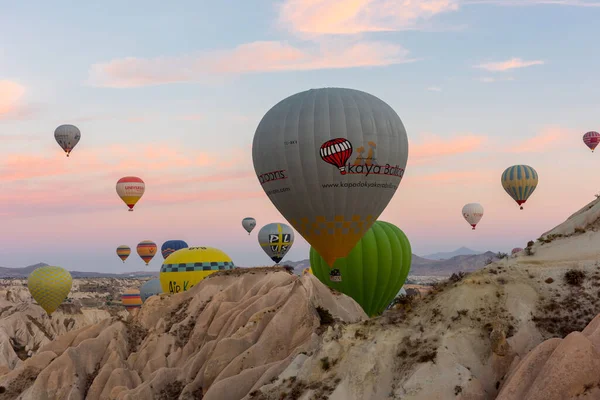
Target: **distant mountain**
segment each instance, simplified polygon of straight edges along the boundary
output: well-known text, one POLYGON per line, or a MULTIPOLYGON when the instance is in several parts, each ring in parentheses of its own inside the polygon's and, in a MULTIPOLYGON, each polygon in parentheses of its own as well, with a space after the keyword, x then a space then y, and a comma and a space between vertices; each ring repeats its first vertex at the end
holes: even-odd
POLYGON ((465 247, 463 247, 451 252, 440 252, 423 256, 423 258, 430 260, 445 260, 450 259, 456 256, 469 255, 475 255, 484 254, 481 252, 475 251, 465 247))
MULTIPOLYGON (((85 272, 79 271, 70 271, 72 278, 122 278, 133 277, 138 278, 145 277, 158 276, 158 272, 154 271, 141 271, 122 273, 119 274, 113 273, 85 272)), ((33 265, 21 268, 12 268, 0 267, 0 278, 10 278, 23 279, 28 277, 30 273, 36 269, 45 266, 49 265, 45 263, 39 263, 33 265)))
MULTIPOLYGON (((412 261, 409 275, 414 276, 449 276, 453 273, 461 271, 466 272, 472 272, 484 267, 487 260, 497 260, 496 253, 489 251, 479 254, 459 255, 443 260, 436 260, 428 259, 412 254, 412 261)), ((300 275, 304 269, 310 267, 310 261, 307 259, 299 261, 284 261, 279 265, 288 265, 294 267, 294 273, 300 275)))

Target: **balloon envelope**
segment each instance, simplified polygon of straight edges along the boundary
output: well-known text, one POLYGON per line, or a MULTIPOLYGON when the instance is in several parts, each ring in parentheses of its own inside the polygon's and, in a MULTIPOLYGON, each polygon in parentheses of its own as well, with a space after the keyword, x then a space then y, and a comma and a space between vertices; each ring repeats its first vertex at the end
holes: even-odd
POLYGON ((116 190, 118 195, 122 200, 129 208, 129 211, 133 211, 133 208, 143 195, 145 191, 145 184, 143 180, 139 177, 127 176, 129 177, 124 177, 119 180, 116 185, 116 190))
POLYGON ((471 225, 474 231, 476 226, 483 216, 484 210, 481 204, 477 203, 468 203, 463 207, 462 212, 463 216, 467 222, 471 225))
POLYGON ((150 262, 156 253, 157 249, 157 245, 153 241, 149 240, 144 240, 137 245, 137 251, 138 255, 142 258, 146 265, 150 262))
POLYGON ((66 124, 60 126, 55 129, 54 136, 57 142, 65 152, 68 158, 70 153, 80 140, 81 135, 80 131, 77 127, 73 125, 66 124))
POLYGON ((163 259, 166 259, 169 255, 178 250, 189 247, 187 243, 185 241, 181 240, 169 240, 165 242, 164 242, 162 246, 161 247, 161 253, 163 257, 163 259))
POLYGON ((66 270, 57 266, 45 266, 36 269, 29 275, 27 286, 32 296, 45 311, 50 315, 54 312, 67 297, 71 289, 72 283, 72 275, 66 270))
POLYGON ((208 276, 220 270, 225 270, 234 269, 235 266, 230 257, 222 251, 218 249, 210 247, 190 247, 176 251, 164 260, 160 270, 160 281, 164 293, 177 293, 188 290, 208 276))
POLYGON ((517 253, 518 253, 524 249, 522 248, 516 247, 518 248, 513 248, 511 252, 512 255, 513 253, 513 255, 517 253))
POLYGON ((136 289, 127 289, 121 296, 122 303, 128 312, 132 313, 134 309, 140 308, 142 304, 142 300, 140 294, 140 290, 136 289))
POLYGON ((118 256, 124 263, 126 259, 127 259, 131 252, 131 250, 129 246, 125 245, 121 245, 117 247, 116 252, 118 256))
POLYGON ((409 273, 412 255, 409 241, 405 234, 397 227, 387 222, 377 221, 352 250, 347 257, 335 261, 335 268, 340 270, 346 279, 339 282, 331 281, 328 276, 329 268, 324 260, 314 248, 310 248, 310 262, 313 274, 324 284, 353 298, 363 309, 367 315, 372 316, 379 314, 384 311, 402 287, 409 273))
POLYGON ((592 153, 594 150, 600 142, 600 133, 593 131, 592 131, 585 133, 583 136, 583 141, 586 146, 591 149, 592 153))
POLYGON ((156 295, 163 293, 161 285, 159 279, 153 279, 146 282, 140 289, 140 296, 143 303, 151 296, 156 295))
POLYGON ((270 223, 261 228, 258 234, 258 241, 261 247, 265 252, 275 263, 279 263, 287 253, 293 244, 294 240, 294 233, 291 227, 282 223, 270 223))
POLYGON ((523 209, 522 205, 529 198, 536 188, 538 183, 538 174, 533 168, 527 165, 515 165, 506 169, 501 176, 501 182, 504 189, 517 203, 520 207, 520 209, 523 209))
POLYGON ((408 156, 408 141, 405 129, 398 115, 389 105, 373 95, 357 90, 338 88, 322 88, 300 92, 279 102, 264 115, 255 132, 252 150, 253 164, 259 181, 270 200, 291 225, 323 256, 328 265, 332 266, 336 259, 347 256, 352 249, 389 203, 402 179, 408 156))
POLYGON ((256 221, 254 218, 250 217, 247 217, 242 220, 242 225, 244 229, 248 232, 248 235, 254 229, 256 225, 256 221))

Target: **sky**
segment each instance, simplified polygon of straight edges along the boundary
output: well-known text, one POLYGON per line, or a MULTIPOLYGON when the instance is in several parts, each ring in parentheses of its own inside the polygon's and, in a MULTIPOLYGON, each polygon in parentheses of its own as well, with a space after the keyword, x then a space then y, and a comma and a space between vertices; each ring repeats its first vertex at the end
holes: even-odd
MULTIPOLYGON (((264 193, 253 171, 251 143, 260 118, 277 102, 297 92, 320 87, 345 87, 369 92, 389 104, 401 117, 409 138, 409 158, 402 184, 379 219, 395 224, 407 234, 415 254, 423 255, 465 246, 476 250, 509 251, 539 237, 595 198, 600 191, 595 167, 600 165, 600 154, 591 153, 580 139, 585 132, 600 129, 600 55, 597 45, 600 0, 382 0, 180 1, 173 4, 153 0, 86 2, 0 1, 0 244, 0 266, 21 267, 42 261, 71 270, 109 272, 159 270, 163 258, 158 254, 147 267, 134 251, 137 243, 148 238, 160 245, 167 239, 183 239, 191 245, 216 247, 226 252, 238 266, 273 265, 259 246, 255 235, 263 224, 285 221, 264 193), (501 171, 513 164, 531 164, 539 173, 539 185, 522 212, 500 186, 501 171), (115 193, 115 181, 126 175, 140 176, 146 181, 146 193, 131 214, 115 193), (83 137, 68 160, 53 138, 54 129, 63 123, 79 126, 83 137), (486 213, 474 232, 460 214, 463 204, 480 201, 486 213), (242 217, 255 216, 258 226, 250 237, 241 226, 242 217), (115 248, 125 243, 134 250, 124 265, 116 255, 115 248)), ((286 260, 308 259, 309 245, 298 234, 286 260)))

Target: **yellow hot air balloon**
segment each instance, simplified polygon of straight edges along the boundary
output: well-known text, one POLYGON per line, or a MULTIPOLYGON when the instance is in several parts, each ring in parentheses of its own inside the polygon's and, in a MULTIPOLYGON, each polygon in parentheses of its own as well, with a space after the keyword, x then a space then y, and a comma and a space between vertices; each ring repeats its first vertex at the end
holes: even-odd
POLYGON ((140 290, 136 289, 127 289, 121 296, 123 306, 124 306, 129 313, 132 313, 134 309, 140 308, 142 305, 142 301, 140 293, 140 290))
POLYGON ((501 182, 504 189, 517 203, 520 207, 522 211, 524 206, 522 206, 535 190, 538 183, 538 175, 534 168, 527 165, 515 165, 506 169, 501 176, 501 182))
POLYGON ((142 258, 147 266, 156 253, 157 249, 157 245, 153 241, 149 240, 144 240, 137 245, 137 251, 138 255, 142 258))
POLYGON ((227 270, 235 268, 234 264, 229 256, 222 251, 215 248, 207 247, 191 247, 178 250, 170 254, 164 261, 160 271, 160 281, 164 293, 177 293, 188 290, 209 275, 221 270, 227 270))
POLYGON ((129 211, 133 211, 134 206, 140 199, 143 195, 145 191, 145 184, 142 178, 131 176, 120 178, 116 185, 116 190, 118 195, 129 208, 128 212, 129 211))
POLYGON ((127 259, 131 252, 131 250, 129 246, 125 245, 122 245, 118 246, 116 251, 118 256, 123 262, 124 263, 126 259, 127 259))
POLYGON ((67 297, 71 289, 72 283, 72 275, 66 270, 57 266, 45 266, 36 269, 28 276, 28 288, 32 296, 47 313, 50 316, 60 305, 67 297))

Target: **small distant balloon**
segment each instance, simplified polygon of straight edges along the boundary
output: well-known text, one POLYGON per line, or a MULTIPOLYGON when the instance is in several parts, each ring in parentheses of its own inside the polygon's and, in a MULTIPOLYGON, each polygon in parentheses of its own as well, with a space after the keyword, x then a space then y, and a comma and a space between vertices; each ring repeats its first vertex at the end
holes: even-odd
POLYGON ((244 229, 248 232, 248 235, 250 235, 250 232, 254 229, 256 225, 256 221, 254 218, 250 217, 247 217, 242 220, 242 225, 244 229))
POLYGON ((124 263, 125 261, 129 256, 131 252, 131 250, 129 246, 125 245, 121 245, 117 247, 116 252, 118 256, 123 262, 124 263))
POLYGON ((163 259, 166 259, 169 255, 178 250, 189 247, 187 243, 185 241, 181 240, 169 240, 165 242, 164 242, 162 246, 161 247, 161 253, 163 257, 163 259))
POLYGON ((294 233, 291 227, 282 223, 270 223, 261 228, 258 234, 258 240, 261 247, 265 252, 275 263, 279 263, 287 253, 293 244, 294 240, 294 233))
POLYGON ((129 211, 133 211, 133 208, 143 195, 145 191, 145 183, 141 178, 132 176, 127 176, 119 179, 116 185, 116 189, 117 193, 124 203, 129 207, 129 211))
POLYGON ((35 269, 29 276, 27 286, 32 296, 47 313, 50 316, 60 305, 67 297, 71 289, 72 283, 72 275, 66 270, 57 266, 45 266, 35 269))
POLYGON ((586 146, 591 149, 592 153, 594 150, 598 145, 600 142, 600 133, 599 133, 595 131, 591 131, 586 133, 583 135, 583 141, 586 146))
POLYGON ((467 222, 471 225, 473 230, 475 230, 476 226, 479 222, 484 214, 484 210, 481 204, 477 203, 468 203, 463 207, 462 212, 463 216, 467 222))
POLYGON ((527 165, 513 165, 505 170, 502 174, 501 179, 501 183, 504 189, 517 203, 520 207, 523 211, 523 205, 535 190, 538 183, 538 175, 534 168, 527 165))
POLYGON ((55 129, 54 134, 55 139, 64 151, 69 158, 70 153, 80 140, 81 135, 80 131, 77 127, 73 125, 66 124, 60 126, 55 129))
POLYGON ((523 249, 524 248, 517 247, 515 248, 513 248, 511 252, 512 256, 513 255, 522 251, 523 249))
POLYGON ((137 245, 137 251, 138 255, 142 258, 144 262, 148 265, 156 253, 157 249, 157 245, 153 241, 149 240, 144 240, 137 245))

